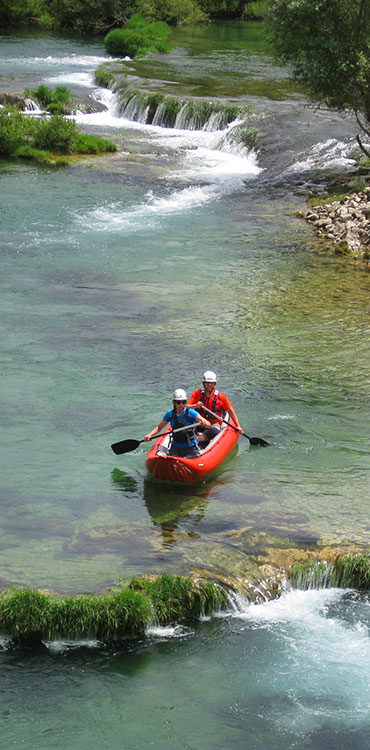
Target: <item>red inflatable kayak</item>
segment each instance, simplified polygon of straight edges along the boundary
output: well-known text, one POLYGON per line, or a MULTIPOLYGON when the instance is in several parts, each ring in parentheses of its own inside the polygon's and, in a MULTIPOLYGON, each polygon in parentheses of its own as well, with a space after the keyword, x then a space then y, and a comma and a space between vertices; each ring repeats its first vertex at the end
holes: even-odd
POLYGON ((230 425, 223 423, 218 434, 197 457, 180 457, 168 455, 168 450, 170 437, 168 434, 157 439, 147 455, 146 466, 149 472, 157 479, 163 481, 182 483, 192 483, 203 480, 217 469, 238 441, 238 432, 229 425, 236 426, 230 417, 230 425))

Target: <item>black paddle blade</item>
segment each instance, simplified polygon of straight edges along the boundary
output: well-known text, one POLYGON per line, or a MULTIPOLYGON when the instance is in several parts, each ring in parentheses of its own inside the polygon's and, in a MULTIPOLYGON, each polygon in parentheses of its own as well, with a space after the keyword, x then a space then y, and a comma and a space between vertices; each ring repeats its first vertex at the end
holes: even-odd
POLYGON ((270 446, 270 443, 269 443, 263 439, 256 437, 250 437, 249 440, 251 445, 262 447, 266 447, 270 446))
POLYGON ((137 440, 133 439, 129 439, 121 441, 111 445, 111 448, 116 455, 118 455, 135 450, 139 446, 142 441, 137 440))

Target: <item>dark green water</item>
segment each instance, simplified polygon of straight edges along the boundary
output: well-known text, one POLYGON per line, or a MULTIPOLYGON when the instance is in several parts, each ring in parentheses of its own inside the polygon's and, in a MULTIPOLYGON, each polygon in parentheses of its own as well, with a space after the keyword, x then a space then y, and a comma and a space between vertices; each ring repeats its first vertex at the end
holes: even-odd
MULTIPOLYGON (((270 114, 260 152, 256 156, 224 142, 221 132, 163 130, 116 118, 111 100, 108 112, 79 117, 83 127, 114 139, 123 146, 118 155, 96 161, 85 159, 62 171, 16 162, 1 161, 1 398, 2 402, 0 576, 5 582, 66 591, 96 590, 139 572, 188 572, 201 566, 220 571, 227 551, 237 563, 244 556, 241 530, 262 531, 299 544, 368 541, 369 475, 369 276, 358 264, 323 251, 294 211, 304 208, 304 199, 294 192, 297 182, 319 181, 323 171, 347 168, 354 129, 350 119, 307 109, 301 94, 289 91, 285 72, 276 69, 250 25, 230 25, 180 34, 181 46, 168 57, 141 63, 134 73, 174 82, 181 72, 181 91, 194 81, 197 95, 208 92, 245 100, 251 93, 254 105, 270 114), (196 388, 205 369, 217 370, 220 388, 229 394, 247 433, 263 437, 273 444, 268 450, 251 450, 240 438, 238 454, 209 483, 192 489, 163 489, 147 481, 144 470, 146 447, 117 459, 109 444, 128 437, 139 439, 163 417, 174 387, 196 388)), ((129 647, 52 645, 45 653, 12 653, 4 643, 2 728, 7 747, 20 744, 27 748, 176 747, 202 748, 235 747, 365 748, 369 692, 364 667, 368 644, 368 601, 344 600, 339 592, 295 592, 277 602, 250 608, 240 604, 237 617, 200 624, 188 631, 163 631, 129 647)), ((2 40, 3 72, 1 90, 21 90, 27 85, 65 83, 83 98, 95 92, 91 74, 104 56, 102 45, 61 38, 7 36, 2 40)))

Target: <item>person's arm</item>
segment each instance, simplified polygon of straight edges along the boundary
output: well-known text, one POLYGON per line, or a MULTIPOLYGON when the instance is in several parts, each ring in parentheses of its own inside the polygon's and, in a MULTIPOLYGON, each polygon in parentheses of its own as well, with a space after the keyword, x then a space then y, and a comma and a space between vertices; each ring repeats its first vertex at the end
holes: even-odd
POLYGON ((206 429, 207 428, 211 427, 211 423, 206 419, 199 414, 198 414, 196 418, 196 421, 203 425, 206 429))
POLYGON ((240 433, 243 433, 243 429, 240 424, 236 412, 229 399, 225 394, 222 394, 223 406, 225 410, 226 411, 227 411, 233 420, 235 424, 236 430, 237 428, 240 433))
POLYGON ((237 428, 240 433, 243 433, 243 429, 240 424, 234 408, 233 407, 231 403, 228 409, 229 416, 230 415, 235 423, 235 427, 237 428))
POLYGON ((168 424, 167 420, 163 419, 160 423, 147 434, 144 438, 145 441, 148 441, 157 434, 162 431, 167 424, 168 424))
POLYGON ((199 390, 195 390, 191 395, 187 403, 187 406, 197 410, 201 409, 203 405, 201 401, 199 399, 199 390))

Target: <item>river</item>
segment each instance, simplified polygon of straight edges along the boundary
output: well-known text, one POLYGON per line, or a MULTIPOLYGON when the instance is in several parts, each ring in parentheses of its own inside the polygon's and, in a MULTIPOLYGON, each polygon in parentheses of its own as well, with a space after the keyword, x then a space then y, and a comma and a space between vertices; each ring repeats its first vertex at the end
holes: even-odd
MULTIPOLYGON (((323 183, 325 175, 350 168, 355 129, 350 117, 311 109, 267 54, 259 24, 222 24, 204 29, 178 32, 173 53, 126 66, 129 75, 180 95, 219 96, 228 101, 251 105, 264 115, 258 127, 265 133, 255 154, 218 131, 168 129, 122 118, 113 96, 95 86, 92 72, 106 59, 101 41, 33 34, 2 35, 0 91, 19 91, 42 83, 68 85, 76 96, 106 102, 107 111, 77 116, 82 128, 113 139, 121 148, 115 156, 77 159, 71 167, 61 169, 8 160, 0 161, 1 198, 2 406, 0 561, 2 582, 61 591, 98 591, 138 573, 206 571, 223 575, 224 557, 231 554, 236 570, 249 551, 263 550, 266 533, 275 545, 308 546, 367 542, 369 497, 369 275, 358 263, 325 250, 296 212, 305 208, 300 188, 323 183), (220 389, 228 393, 247 433, 268 439, 270 449, 250 449, 240 437, 238 454, 209 482, 199 488, 170 490, 150 483, 144 472, 145 448, 115 458, 109 444, 130 437, 139 439, 163 417, 175 387, 196 388, 205 369, 217 370, 220 389)), ((152 630, 144 640, 113 648, 92 642, 47 644, 43 652, 14 652, 2 641, 3 707, 1 726, 6 745, 43 748, 188 748, 326 748, 367 748, 369 686, 367 681, 369 600, 354 593, 330 589, 322 591, 286 591, 278 601, 249 606, 239 598, 226 615, 193 626, 152 630)))

